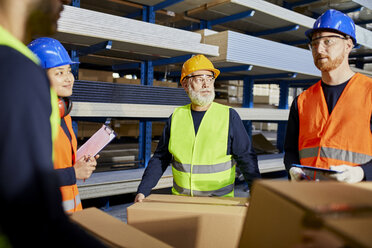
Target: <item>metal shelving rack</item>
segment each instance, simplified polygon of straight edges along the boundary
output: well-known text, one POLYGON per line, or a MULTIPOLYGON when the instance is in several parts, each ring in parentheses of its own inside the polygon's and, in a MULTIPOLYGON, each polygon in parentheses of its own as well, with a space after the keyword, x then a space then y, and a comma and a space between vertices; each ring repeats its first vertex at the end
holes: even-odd
MULTIPOLYGON (((314 10, 309 14, 311 7, 321 1, 311 0, 287 0, 280 6, 267 1, 259 0, 237 0, 215 1, 202 0, 198 2, 186 0, 133 0, 129 1, 113 0, 102 1, 92 0, 72 0, 72 6, 79 7, 83 5, 88 8, 105 11, 105 5, 112 5, 108 13, 155 24, 167 25, 176 28, 187 30, 213 29, 220 32, 228 32, 237 38, 266 41, 281 49, 288 49, 288 53, 297 51, 305 57, 307 52, 312 64, 310 52, 304 50, 307 41, 303 31, 311 27, 319 13, 314 10)), ((244 91, 242 108, 237 109, 250 133, 252 128, 251 120, 278 122, 277 145, 282 152, 288 111, 288 95, 289 89, 298 87, 305 88, 319 80, 320 73, 306 71, 296 68, 277 68, 267 62, 262 64, 257 61, 238 61, 234 58, 222 58, 217 54, 210 54, 210 58, 221 71, 221 79, 228 80, 244 80, 244 91), (278 110, 260 109, 253 109, 253 84, 278 84, 280 88, 279 104, 278 110)), ((71 52, 73 60, 78 61, 81 56, 95 53, 102 56, 97 59, 92 58, 88 59, 82 58, 81 61, 91 65, 98 61, 103 64, 98 69, 107 69, 123 73, 136 73, 140 75, 142 86, 151 86, 154 79, 165 66, 173 65, 175 69, 166 76, 177 80, 180 74, 180 65, 186 60, 191 57, 193 53, 182 52, 162 57, 118 51, 122 58, 111 57, 112 60, 106 61, 102 58, 105 54, 112 56, 114 51, 110 52, 113 44, 113 40, 102 40, 97 43, 81 46, 66 44, 71 52)), ((139 159, 146 167, 151 154, 152 120, 165 120, 173 110, 174 106, 158 105, 134 105, 126 103, 119 104, 115 103, 110 104, 111 112, 98 103, 92 103, 76 102, 72 116, 135 118, 140 120, 139 151, 139 159), (151 109, 146 115, 138 116, 138 113, 146 109, 151 109)), ((359 69, 363 69, 364 65, 371 62, 372 52, 372 33, 368 29, 358 26, 357 31, 359 46, 350 56, 350 61, 355 61, 359 69)), ((345 12, 360 11, 361 7, 371 8, 369 2, 364 0, 352 0, 351 7, 338 9, 345 12)), ((361 20, 356 23, 365 27, 372 22, 372 16, 370 20, 361 20)), ((209 41, 214 34, 203 37, 205 44, 219 45, 209 41)), ((55 37, 63 39, 63 34, 55 37)))

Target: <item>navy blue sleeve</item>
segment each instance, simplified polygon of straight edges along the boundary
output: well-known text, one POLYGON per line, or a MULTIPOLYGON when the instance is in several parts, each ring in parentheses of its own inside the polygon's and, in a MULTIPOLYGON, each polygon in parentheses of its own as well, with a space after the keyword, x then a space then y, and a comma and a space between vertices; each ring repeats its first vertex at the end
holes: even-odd
POLYGON ((362 165, 361 166, 362 170, 363 168, 364 174, 364 180, 367 181, 372 181, 372 160, 367 163, 362 165))
POLYGON ((164 126, 163 132, 153 156, 149 161, 148 165, 145 170, 140 184, 138 188, 137 193, 141 193, 148 197, 151 191, 156 185, 167 168, 171 162, 172 156, 168 149, 170 135, 171 115, 164 126))
POLYGON ((230 108, 230 116, 229 133, 228 150, 228 154, 231 154, 235 160, 250 189, 254 180, 261 177, 258 166, 257 156, 253 148, 249 137, 239 115, 234 109, 230 108))
POLYGON ((297 103, 297 98, 299 97, 296 97, 293 101, 290 110, 287 126, 284 147, 284 161, 285 167, 288 172, 292 164, 300 164, 299 154, 298 150, 299 128, 299 119, 297 103))
POLYGON ((0 81, 2 87, 0 93, 0 104, 2 119, 0 123, 0 200, 1 204, 0 219, 0 229, 8 238, 14 247, 38 246, 45 247, 55 246, 60 247, 103 247, 99 242, 71 223, 62 208, 61 197, 52 161, 52 147, 50 121, 51 108, 50 99, 49 82, 44 71, 30 60, 18 52, 8 47, 0 46, 0 81))
POLYGON ((72 185, 76 184, 76 178, 75 171, 73 167, 69 167, 67 168, 61 169, 57 169, 55 170, 57 174, 59 182, 59 186, 63 186, 72 185))

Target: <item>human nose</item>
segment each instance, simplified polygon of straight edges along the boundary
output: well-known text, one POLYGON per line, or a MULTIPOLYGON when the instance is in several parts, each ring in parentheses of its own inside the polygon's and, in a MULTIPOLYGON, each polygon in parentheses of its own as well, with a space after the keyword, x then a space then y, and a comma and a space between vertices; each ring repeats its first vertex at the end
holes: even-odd
POLYGON ((65 78, 65 81, 68 82, 74 82, 74 75, 72 73, 68 73, 65 78))
POLYGON ((312 51, 318 54, 323 53, 326 49, 326 48, 323 42, 318 42, 317 44, 313 46, 312 51))

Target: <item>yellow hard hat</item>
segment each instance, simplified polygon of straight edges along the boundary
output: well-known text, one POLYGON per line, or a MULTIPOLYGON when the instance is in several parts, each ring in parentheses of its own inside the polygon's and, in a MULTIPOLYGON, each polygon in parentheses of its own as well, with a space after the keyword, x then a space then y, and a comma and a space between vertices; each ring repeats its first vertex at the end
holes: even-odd
POLYGON ((200 54, 192 57, 185 62, 182 67, 181 77, 180 81, 182 82, 183 79, 188 75, 196 71, 201 70, 208 70, 213 72, 214 73, 214 77, 217 78, 220 73, 220 71, 214 67, 210 60, 203 55, 200 54))

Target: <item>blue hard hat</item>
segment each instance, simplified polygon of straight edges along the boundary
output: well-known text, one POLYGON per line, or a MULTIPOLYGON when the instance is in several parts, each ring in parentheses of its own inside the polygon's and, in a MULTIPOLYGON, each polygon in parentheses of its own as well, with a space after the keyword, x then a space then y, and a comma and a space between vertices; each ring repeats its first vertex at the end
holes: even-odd
POLYGON ((330 31, 334 31, 341 34, 350 36, 352 39, 355 46, 356 44, 355 25, 353 20, 347 15, 339 11, 333 9, 329 9, 320 16, 315 22, 312 29, 307 30, 305 33, 307 37, 311 40, 314 32, 319 30, 330 31))
POLYGON ((32 41, 28 46, 28 47, 33 53, 37 55, 41 62, 41 66, 45 69, 56 67, 69 64, 75 64, 80 62, 72 61, 68 53, 61 43, 57 40, 52 38, 45 37, 41 37, 32 41))

